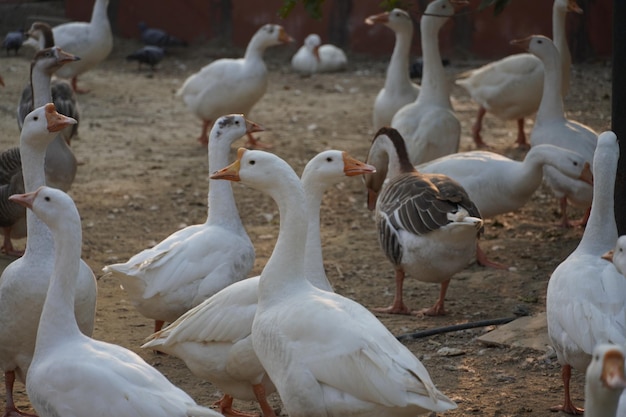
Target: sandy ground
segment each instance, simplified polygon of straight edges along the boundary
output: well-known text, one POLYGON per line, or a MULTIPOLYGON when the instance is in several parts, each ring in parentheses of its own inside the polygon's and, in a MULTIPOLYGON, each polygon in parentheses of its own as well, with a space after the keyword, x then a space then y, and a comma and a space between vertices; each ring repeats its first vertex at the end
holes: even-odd
MULTIPOLYGON (((82 215, 84 234, 83 257, 99 277, 105 264, 126 261, 130 256, 157 243, 181 227, 206 220, 207 172, 207 151, 196 142, 201 125, 174 94, 185 78, 219 56, 237 56, 242 52, 205 46, 173 51, 153 74, 123 59, 139 44, 118 39, 114 53, 107 61, 81 78, 81 85, 92 92, 79 96, 82 113, 78 139, 71 143, 81 164, 71 192, 82 215)), ((577 245, 583 230, 558 228, 559 208, 548 190, 542 187, 521 211, 487 220, 482 246, 492 259, 511 266, 508 272, 471 265, 452 280, 447 297, 448 316, 431 318, 379 315, 380 319, 395 335, 485 319, 508 317, 520 306, 535 314, 545 310, 545 288, 551 272, 577 245)), ((296 48, 271 50, 265 55, 271 72, 268 92, 248 117, 269 129, 261 137, 300 173, 305 163, 318 152, 331 148, 345 150, 357 158, 365 158, 372 137, 371 110, 374 99, 383 82, 387 61, 352 57, 348 72, 303 78, 290 72, 289 59, 296 48)), ((547 416, 549 407, 562 401, 562 389, 559 366, 546 350, 488 347, 475 339, 493 328, 479 328, 406 342, 408 347, 421 359, 438 387, 460 406, 448 416, 547 416), (458 349, 457 356, 443 356, 437 353, 443 347, 458 349)), ((322 206, 322 236, 327 274, 338 292, 371 308, 391 304, 394 285, 392 268, 379 248, 372 213, 367 210, 365 189, 360 179, 348 179, 327 193, 322 206)), ((133 310, 118 282, 112 279, 100 279, 95 338, 119 344, 137 352, 200 403, 208 406, 221 396, 211 384, 194 377, 179 359, 140 350, 141 341, 152 332, 153 323, 133 310)), ((569 117, 602 131, 610 125, 610 67, 603 63, 574 65, 573 86, 566 102, 569 117)), ((277 208, 269 198, 239 184, 233 184, 239 211, 258 253, 253 274, 259 273, 272 251, 278 229, 277 208)), ((0 147, 15 146, 20 138, 14 113, 21 89, 28 78, 29 52, 24 49, 18 57, 0 57, 0 71, 7 86, 0 89, 0 147)), ((520 160, 525 154, 514 147, 516 124, 486 117, 483 138, 498 152, 520 160)), ((453 88, 453 103, 463 127, 461 150, 474 149, 469 133, 477 107, 461 89, 453 88)), ((415 309, 430 306, 435 300, 440 287, 408 278, 405 285, 405 301, 415 309)), ((571 387, 575 401, 583 405, 583 374, 576 371, 571 387)), ((477 63, 455 62, 447 69, 451 77, 477 63)), ((22 384, 17 385, 18 406, 29 408, 22 384)), ((238 407, 256 411, 256 404, 239 402, 238 407)), ((280 400, 273 394, 272 403, 280 410, 280 400)), ((527 133, 533 122, 527 121, 527 133)))

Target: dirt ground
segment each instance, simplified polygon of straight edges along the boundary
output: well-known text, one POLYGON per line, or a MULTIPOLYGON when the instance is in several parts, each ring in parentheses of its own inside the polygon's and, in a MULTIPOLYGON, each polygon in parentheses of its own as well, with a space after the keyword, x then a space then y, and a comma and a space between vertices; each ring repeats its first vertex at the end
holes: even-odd
MULTIPOLYGON (((80 96, 81 118, 78 138, 71 143, 81 164, 71 192, 82 216, 84 235, 83 257, 99 277, 105 264, 126 261, 130 256, 157 243, 184 225, 205 222, 208 181, 206 149, 196 142, 201 124, 174 94, 185 78, 219 56, 239 56, 243 52, 209 45, 171 51, 154 74, 123 59, 138 46, 137 42, 118 39, 113 53, 107 61, 81 78, 80 84, 92 92, 80 96)), ((534 314, 545 310, 545 288, 551 272, 577 245, 583 230, 558 228, 559 208, 548 190, 542 187, 521 211, 487 220, 482 246, 492 259, 511 266, 507 272, 472 265, 454 277, 447 295, 447 317, 378 316, 396 334, 492 318, 510 317, 521 306, 534 314)), ((248 117, 269 129, 261 137, 300 173, 305 163, 318 152, 331 148, 345 150, 357 158, 365 158, 372 137, 371 116, 373 101, 384 80, 387 58, 376 60, 352 56, 348 72, 303 78, 290 72, 289 61, 295 46, 269 49, 265 57, 271 72, 268 92, 248 117)), ((562 399, 560 369, 554 358, 545 351, 517 348, 488 347, 475 339, 493 328, 481 328, 408 341, 407 346, 422 360, 439 389, 456 401, 459 407, 448 416, 543 416, 562 399), (458 349, 457 356, 441 356, 436 352, 443 347, 458 349)), ((390 305, 394 286, 392 268, 378 246, 375 226, 365 204, 367 198, 361 179, 348 179, 326 194, 322 207, 322 235, 326 270, 336 291, 369 307, 390 305)), ((141 341, 152 332, 153 322, 137 314, 114 279, 100 279, 95 338, 122 345, 137 352, 203 405, 210 405, 221 396, 211 384, 194 377, 179 359, 140 350, 141 341)), ((603 62, 574 65, 571 91, 565 103, 569 116, 602 132, 610 123, 610 66, 603 62)), ((256 248, 257 257, 253 275, 259 273, 272 251, 278 229, 277 208, 269 198, 239 184, 233 184, 239 212, 256 248)), ((30 52, 23 49, 18 57, 0 56, 0 71, 7 87, 0 88, 0 145, 3 149, 17 144, 20 139, 14 112, 22 86, 27 82, 30 52)), ((516 124, 486 117, 483 138, 498 152, 520 160, 525 155, 514 146, 516 124)), ((453 104, 463 127, 461 150, 473 150, 470 131, 477 107, 459 87, 453 88, 453 104)), ((404 299, 414 309, 432 305, 440 287, 407 278, 404 299)), ((583 374, 576 371, 572 385, 574 401, 583 405, 583 374)), ((479 63, 454 61, 448 69, 450 77, 479 63)), ((30 409, 23 385, 17 384, 18 405, 30 409)), ((256 411, 255 404, 239 402, 238 407, 256 411)), ((271 399, 278 410, 281 404, 275 393, 271 399)), ((530 132, 532 121, 527 122, 526 131, 530 132)))

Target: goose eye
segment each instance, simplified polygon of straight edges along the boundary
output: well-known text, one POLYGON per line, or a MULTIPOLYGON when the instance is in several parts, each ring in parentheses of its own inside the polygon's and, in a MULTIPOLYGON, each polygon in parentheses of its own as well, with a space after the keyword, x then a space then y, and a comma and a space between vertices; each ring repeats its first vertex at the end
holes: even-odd
POLYGON ((541 44, 544 42, 542 40, 538 40, 537 43, 541 44))
POLYGON ((255 160, 251 160, 249 163, 249 165, 255 165, 256 161, 255 160))
POLYGON ((574 166, 578 166, 579 165, 577 161, 574 161, 574 166))
POLYGON ((49 196, 45 196, 47 197, 44 197, 45 202, 46 201, 50 201, 50 197, 49 196))
POLYGON ((332 157, 328 157, 326 158, 327 162, 332 162, 333 160, 333 158, 332 157))
POLYGON ((38 116, 34 116, 33 119, 35 121, 37 121, 39 119, 38 116))

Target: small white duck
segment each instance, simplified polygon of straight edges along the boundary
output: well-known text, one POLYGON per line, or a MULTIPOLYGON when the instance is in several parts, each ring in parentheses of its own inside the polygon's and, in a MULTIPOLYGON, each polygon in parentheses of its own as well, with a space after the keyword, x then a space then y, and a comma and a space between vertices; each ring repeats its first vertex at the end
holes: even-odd
MULTIPOLYGON (((569 178, 581 180, 591 184, 593 179, 589 162, 577 153, 556 146, 544 144, 531 147, 523 161, 517 161, 496 153, 487 151, 473 151, 456 153, 416 166, 417 171, 426 174, 443 174, 458 182, 465 190, 480 212, 482 219, 491 218, 497 215, 518 210, 523 207, 542 183, 544 166, 551 166, 569 178)), ((477 262, 482 265, 497 267, 502 267, 488 260, 479 245, 477 251, 477 262)))
MULTIPOLYGON (((205 223, 189 226, 177 231, 155 246, 131 257, 127 262, 104 266, 105 276, 113 276, 119 279, 136 309, 144 316, 155 320, 155 332, 160 330, 165 322, 173 322, 184 313, 227 286, 247 277, 254 264, 255 254, 253 245, 241 222, 230 184, 222 181, 210 181, 208 195, 208 215, 205 223)), ((208 149, 209 173, 227 165, 228 157, 232 143, 246 134, 263 130, 260 126, 247 120, 241 115, 230 115, 219 117, 212 129, 208 149)))
MULTIPOLYGON (((58 70, 56 74, 62 78, 71 79, 73 89, 78 93, 84 93, 89 91, 77 87, 77 77, 95 67, 107 58, 113 49, 113 37, 107 13, 109 0, 95 0, 90 22, 69 22, 56 26, 52 29, 55 45, 70 53, 80 57, 80 61, 69 64, 58 70)), ((39 38, 40 48, 44 47, 44 38, 39 38)))
MULTIPOLYGON (((544 86, 543 93, 530 140, 532 146, 543 144, 552 144, 578 153, 585 158, 593 163, 593 157, 597 141, 597 133, 587 126, 565 117, 561 86, 562 78, 560 66, 559 53, 554 44, 548 37, 536 35, 524 39, 511 42, 526 49, 542 60, 544 68, 544 86)), ((561 226, 570 227, 575 224, 585 224, 588 216, 593 192, 593 187, 587 183, 567 177, 551 166, 545 166, 544 171, 544 178, 560 202, 562 214, 561 226), (573 204, 587 208, 587 212, 584 218, 578 222, 570 222, 566 211, 568 201, 573 204)))
MULTIPOLYGON (((258 299, 259 275, 232 284, 189 311, 165 329, 149 337, 143 348, 151 348, 181 358, 195 375, 209 381, 220 389, 225 395, 218 401, 220 412, 227 415, 241 412, 232 408, 233 399, 256 400, 259 404, 264 417, 274 416, 274 412, 265 397, 276 390, 259 361, 252 347, 251 330, 258 299)), ((329 291, 333 291, 324 269, 320 233, 320 206, 324 191, 332 185, 350 176, 372 173, 374 168, 350 157, 347 153, 336 150, 327 150, 316 155, 305 167, 301 180, 305 191, 308 217, 308 227, 306 246, 305 272, 308 280, 317 287, 329 291)))
MULTIPOLYGON (((269 47, 292 42, 293 38, 288 35, 282 26, 274 24, 266 24, 257 31, 248 44, 244 57, 237 59, 229 59, 225 58, 214 61, 204 67, 198 72, 188 77, 177 93, 183 100, 186 105, 203 123, 202 132, 198 140, 202 145, 207 145, 208 141, 207 133, 215 120, 221 115, 233 113, 249 114, 251 109, 263 96, 267 90, 268 80, 267 68, 263 60, 263 53, 269 47)), ((248 133, 248 145, 252 147, 259 147, 263 146, 252 135, 248 133)))
POLYGON ((175 386, 164 376, 133 352, 120 346, 92 339, 81 332, 74 314, 75 294, 74 290, 79 272, 82 236, 80 217, 73 200, 63 191, 44 186, 31 193, 11 196, 11 200, 30 208, 50 229, 54 238, 55 258, 49 286, 41 314, 33 359, 27 375, 26 389, 28 395, 40 417, 104 415, 148 417, 163 416, 204 416, 217 417, 222 415, 212 410, 198 406, 192 398, 175 386))
POLYGON ((431 411, 443 411, 456 408, 455 404, 436 388, 423 364, 403 345, 398 341, 376 317, 361 305, 336 293, 319 289, 309 282, 305 271, 307 220, 304 190, 298 177, 290 166, 280 158, 267 152, 241 149, 236 162, 212 175, 213 179, 225 179, 237 181, 269 194, 279 206, 280 228, 275 248, 260 276, 258 304, 252 328, 252 343, 255 352, 276 387, 288 415, 293 417, 310 416, 347 416, 414 415, 431 411))
POLYGON ((391 122, 391 126, 396 129, 406 141, 406 145, 411 163, 415 165, 453 153, 458 152, 461 130, 461 125, 453 110, 450 99, 450 87, 440 56, 438 35, 441 28, 455 12, 455 5, 464 5, 469 3, 464 0, 434 0, 427 7, 422 17, 420 26, 423 57, 423 75, 419 94, 415 102, 406 105, 396 112, 391 122))
POLYGON ((624 374, 624 368, 626 353, 623 346, 612 344, 598 344, 593 351, 591 361, 586 371, 585 384, 585 406, 584 415, 587 417, 616 417, 617 413, 620 396, 626 387, 626 378, 624 374))
POLYGON ((613 132, 607 131, 599 136, 593 164, 594 184, 593 200, 589 220, 579 245, 553 272, 548 283, 546 303, 548 334, 562 368, 562 375, 564 387, 564 404, 553 408, 573 414, 582 412, 572 403, 569 392, 569 382, 572 368, 584 370, 589 364, 594 346, 600 343, 626 344, 626 281, 613 265, 602 259, 602 255, 614 247, 618 237, 613 204, 614 189, 619 151, 617 139, 613 132))
POLYGON ((335 72, 345 70, 347 66, 347 58, 343 50, 336 46, 331 44, 322 44, 319 35, 315 34, 309 34, 305 39, 304 43, 293 56, 291 62, 292 67, 295 71, 309 76, 317 72, 335 72))
MULTIPOLYGON (((20 414, 13 400, 13 387, 16 376, 24 382, 33 356, 38 326, 54 263, 55 243, 48 227, 30 211, 27 211, 27 234, 26 249, 24 255, 7 266, 0 277, 0 368, 5 374, 6 400, 5 415, 20 414)), ((49 103, 45 106, 37 108, 26 116, 20 138, 21 161, 25 191, 30 192, 45 184, 44 161, 46 150, 59 131, 75 121, 56 112, 53 104, 49 103)), ((94 274, 86 263, 79 259, 79 273, 73 286, 76 296, 72 300, 76 317, 71 319, 85 335, 91 335, 94 327, 97 288, 94 274)))
POLYGON ((441 283, 440 297, 432 307, 418 312, 427 315, 445 315, 444 302, 447 288, 453 275, 465 268, 476 255, 477 239, 483 223, 478 209, 463 188, 454 180, 444 175, 436 174, 422 174, 415 169, 409 160, 403 138, 395 129, 386 127, 379 129, 372 142, 366 162, 376 167, 376 173, 367 177, 365 181, 368 192, 368 207, 375 210, 375 217, 381 248, 394 267, 396 288, 393 304, 389 307, 375 309, 375 311, 397 314, 410 314, 411 310, 403 302, 403 283, 406 273, 414 273, 416 279, 425 282, 441 283))
MULTIPOLYGON (((518 130, 516 142, 519 147, 524 148, 528 147, 524 130, 524 119, 535 113, 539 107, 541 100, 544 82, 543 67, 541 61, 531 54, 526 53, 511 55, 473 70, 464 72, 455 83, 464 88, 480 106, 475 123, 472 128, 472 134, 475 144, 479 147, 488 147, 481 137, 482 121, 488 111, 503 120, 517 120, 518 130)), ((577 5, 576 0, 554 0, 552 12, 553 38, 555 44, 560 53, 562 77, 562 94, 566 94, 569 87, 571 60, 566 33, 566 16, 568 12, 582 13, 582 9, 577 5)))
POLYGON ((384 87, 379 92, 374 102, 373 115, 373 125, 376 130, 382 127, 391 125, 392 118, 399 109, 417 99, 419 92, 419 86, 411 81, 409 69, 409 58, 413 33, 413 22, 409 14, 404 10, 396 8, 392 11, 370 16, 365 21, 368 25, 382 24, 391 29, 395 34, 395 45, 387 69, 384 87))

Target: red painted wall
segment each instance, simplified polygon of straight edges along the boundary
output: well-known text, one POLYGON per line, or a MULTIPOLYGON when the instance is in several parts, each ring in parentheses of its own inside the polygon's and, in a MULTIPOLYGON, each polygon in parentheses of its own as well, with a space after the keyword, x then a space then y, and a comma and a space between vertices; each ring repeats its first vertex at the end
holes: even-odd
MULTIPOLYGON (((510 40, 538 33, 551 36, 552 0, 512 0, 500 16, 493 16, 493 10, 476 11, 480 0, 470 0, 469 13, 460 14, 445 25, 440 37, 442 53, 448 56, 459 56, 467 58, 494 58, 520 51, 508 44, 510 40)), ((214 38, 216 12, 211 11, 221 3, 216 0, 110 0, 109 12, 115 15, 113 25, 117 35, 125 37, 138 37, 137 23, 143 20, 151 26, 163 28, 172 34, 192 42, 199 42, 214 38)), ((310 18, 299 3, 286 19, 279 19, 277 12, 284 1, 280 0, 253 1, 249 0, 232 0, 233 24, 232 43, 243 48, 258 27, 267 22, 280 23, 299 43, 310 33, 315 32, 328 42, 328 14, 334 0, 326 0, 323 6, 324 18, 319 21, 310 18)), ((578 60, 611 56, 611 46, 612 0, 577 0, 585 12, 581 15, 568 15, 568 32, 574 58, 578 60)), ((347 24, 350 34, 350 41, 346 48, 352 52, 377 56, 389 54, 394 42, 392 32, 385 27, 365 25, 364 20, 367 16, 383 11, 379 8, 380 0, 353 0, 352 12, 347 24)), ((66 0, 66 16, 73 20, 89 20, 93 1, 77 0, 66 0)), ((428 4, 428 0, 413 0, 410 11, 417 23, 421 12, 419 5, 428 4)), ((419 30, 416 24, 413 51, 419 55, 419 30)))

